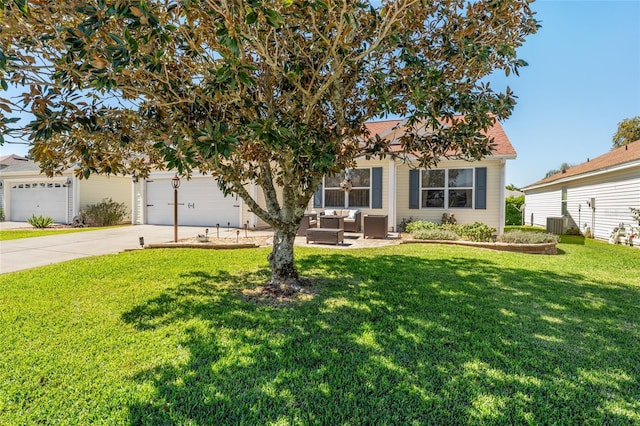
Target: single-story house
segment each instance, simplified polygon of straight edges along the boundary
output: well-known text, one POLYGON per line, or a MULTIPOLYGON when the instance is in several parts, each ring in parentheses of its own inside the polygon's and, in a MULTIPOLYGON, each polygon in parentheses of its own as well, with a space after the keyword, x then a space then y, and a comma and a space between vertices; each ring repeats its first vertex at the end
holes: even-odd
POLYGON ((132 203, 131 178, 119 176, 103 176, 93 175, 88 179, 80 179, 74 176, 73 171, 69 170, 62 175, 49 178, 41 174, 38 164, 31 160, 14 155, 8 155, 0 158, 0 205, 7 221, 26 221, 33 215, 50 216, 56 223, 69 224, 82 208, 99 202, 106 198, 110 198, 114 201, 125 204, 130 212, 132 203))
POLYGON ((527 224, 547 227, 547 218, 558 218, 550 221, 559 221, 564 231, 571 228, 577 228, 583 233, 587 231, 596 239, 608 240, 613 230, 622 223, 628 226, 638 226, 633 219, 630 207, 640 208, 640 140, 614 150, 529 185, 523 189, 525 193, 525 217, 527 224))
MULTIPOLYGON (((502 232, 505 219, 505 172, 507 160, 516 159, 516 153, 500 124, 496 122, 487 134, 495 139, 493 154, 480 161, 468 161, 460 159, 442 159, 435 168, 426 170, 418 169, 400 160, 390 159, 358 160, 356 168, 349 171, 353 187, 348 191, 344 191, 339 187, 343 177, 327 176, 311 201, 308 210, 318 212, 324 209, 357 209, 365 214, 388 215, 389 231, 395 231, 404 219, 427 220, 440 223, 443 213, 454 214, 459 223, 483 222, 502 232)), ((266 225, 248 209, 243 200, 235 196, 224 196, 213 178, 196 174, 189 180, 181 179, 179 190, 178 210, 179 224, 206 227, 241 227, 246 224, 250 229, 266 225)), ((172 172, 154 172, 147 180, 141 179, 134 183, 132 221, 136 224, 173 224, 173 191, 171 185, 172 172)), ((369 132, 391 139, 392 146, 399 147, 397 138, 402 131, 402 120, 390 120, 368 123, 369 132)), ((261 189, 255 185, 249 185, 248 191, 264 206, 264 199, 261 189)))
MULTIPOLYGON (((461 159, 442 159, 437 166, 427 170, 415 168, 413 164, 397 159, 358 159, 356 168, 349 171, 353 188, 346 192, 339 186, 343 179, 339 176, 326 176, 309 205, 308 211, 320 211, 324 209, 357 209, 363 214, 388 215, 389 231, 395 231, 402 222, 408 220, 427 220, 439 223, 444 213, 454 214, 458 223, 482 222, 502 232, 505 219, 505 172, 507 160, 516 159, 516 152, 497 121, 487 134, 494 138, 494 153, 480 161, 468 161, 461 159)), ((51 179, 42 176, 36 164, 29 160, 23 164, 11 165, 0 171, 0 180, 3 184, 3 204, 6 220, 23 221, 33 214, 46 214, 58 222, 69 223, 82 207, 109 197, 130 207, 132 224, 173 224, 173 189, 171 183, 174 172, 154 171, 149 178, 91 176, 87 181, 74 178, 72 171, 51 179)), ((178 195, 178 221, 180 225, 214 228, 218 225, 222 228, 247 226, 251 229, 266 226, 238 196, 225 196, 211 176, 194 173, 190 180, 181 179, 178 195)), ((392 149, 400 149, 398 138, 404 129, 401 119, 366 123, 370 132, 391 141, 392 149)), ((257 185, 249 184, 248 189, 261 205, 265 204, 261 189, 257 185)))

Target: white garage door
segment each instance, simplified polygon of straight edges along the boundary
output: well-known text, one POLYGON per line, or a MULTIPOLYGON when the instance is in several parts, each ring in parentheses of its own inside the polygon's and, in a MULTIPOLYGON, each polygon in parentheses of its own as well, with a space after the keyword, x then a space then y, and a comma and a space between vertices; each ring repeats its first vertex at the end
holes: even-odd
MULTIPOLYGON (((194 178, 190 180, 182 179, 178 192, 178 224, 186 226, 196 226, 215 227, 216 223, 223 227, 229 225, 233 227, 239 227, 240 221, 240 200, 233 196, 225 197, 218 187, 216 181, 210 177, 205 178, 194 178)), ((171 183, 171 179, 155 179, 147 181, 147 224, 172 225, 174 220, 173 196, 174 192, 171 183)))
POLYGON ((15 183, 11 185, 10 194, 10 217, 12 221, 25 221, 33 215, 51 217, 56 223, 68 223, 67 215, 68 197, 67 185, 60 182, 55 183, 49 182, 33 182, 31 183, 15 183))

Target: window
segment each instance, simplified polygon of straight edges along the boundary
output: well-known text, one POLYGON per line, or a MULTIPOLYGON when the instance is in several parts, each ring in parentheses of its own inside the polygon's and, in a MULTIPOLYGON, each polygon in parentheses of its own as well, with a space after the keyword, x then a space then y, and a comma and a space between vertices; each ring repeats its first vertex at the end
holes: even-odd
POLYGON ((473 208, 473 192, 474 186, 473 175, 473 169, 469 168, 463 169, 447 169, 425 170, 421 171, 421 204, 422 208, 473 208))
POLYGON ((565 186, 561 188, 561 213, 563 216, 568 214, 567 201, 567 187, 565 186))
POLYGON ((357 207, 366 208, 370 206, 371 184, 371 169, 365 168, 363 169, 354 169, 325 177, 324 188, 324 207, 331 207, 340 208, 349 207, 357 207), (352 187, 350 191, 343 191, 340 187, 340 185, 348 175, 351 180, 352 187))

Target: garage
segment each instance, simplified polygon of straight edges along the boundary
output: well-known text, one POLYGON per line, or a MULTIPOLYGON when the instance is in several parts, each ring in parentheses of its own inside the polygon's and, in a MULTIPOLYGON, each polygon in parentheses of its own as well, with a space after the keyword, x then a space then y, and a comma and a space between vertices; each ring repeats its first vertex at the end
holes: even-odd
POLYGON ((51 217, 56 223, 68 223, 69 192, 67 183, 63 182, 41 181, 37 182, 14 182, 10 184, 10 217, 12 221, 26 221, 34 215, 51 217))
MULTIPOLYGON (((178 192, 178 224, 184 226, 195 226, 214 227, 218 224, 222 226, 240 227, 241 201, 234 196, 225 197, 214 179, 210 177, 195 177, 190 180, 182 179, 178 192)), ((146 224, 173 225, 173 197, 174 193, 171 184, 171 178, 156 178, 146 181, 146 224)))

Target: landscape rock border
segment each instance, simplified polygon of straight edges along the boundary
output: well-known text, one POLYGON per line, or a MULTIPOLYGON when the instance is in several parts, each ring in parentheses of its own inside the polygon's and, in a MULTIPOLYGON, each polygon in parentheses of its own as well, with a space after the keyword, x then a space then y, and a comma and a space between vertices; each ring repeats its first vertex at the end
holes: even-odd
POLYGON ((520 244, 496 242, 476 242, 460 240, 431 240, 409 239, 403 239, 401 243, 404 244, 437 244, 456 245, 478 247, 501 251, 507 251, 520 253, 554 255, 558 253, 556 243, 526 244, 520 244))

